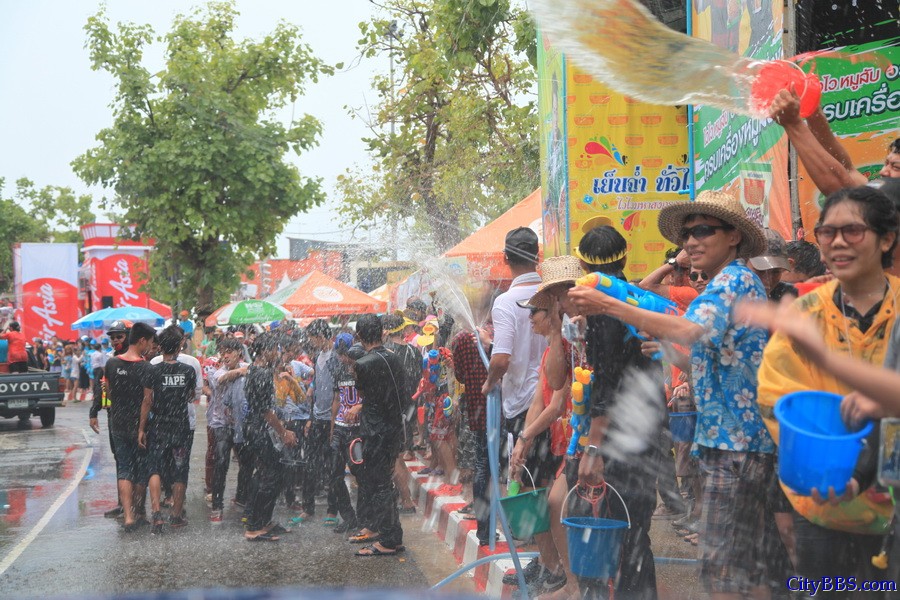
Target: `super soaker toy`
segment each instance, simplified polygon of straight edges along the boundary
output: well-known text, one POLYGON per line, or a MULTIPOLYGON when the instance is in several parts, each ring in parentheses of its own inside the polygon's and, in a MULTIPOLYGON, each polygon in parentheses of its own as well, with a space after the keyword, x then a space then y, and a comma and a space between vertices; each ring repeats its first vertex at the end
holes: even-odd
POLYGON ((439 349, 433 349, 429 351, 423 359, 423 374, 416 392, 413 396, 414 401, 424 393, 427 393, 435 389, 440 379, 442 365, 442 361, 452 361, 452 353, 446 348, 442 347, 439 349))
POLYGON ((574 456, 576 452, 586 445, 591 421, 589 413, 589 408, 593 376, 592 370, 576 366, 574 370, 574 380, 571 386, 572 394, 572 415, 570 421, 572 435, 567 452, 568 456, 574 456))
MULTIPOLYGON (((662 314, 678 315, 676 304, 672 301, 647 290, 642 289, 625 281, 599 272, 595 272, 582 277, 576 280, 576 285, 588 287, 598 290, 609 296, 636 307, 662 314)), ((640 336, 633 325, 625 324, 630 333, 637 338, 647 340, 640 336)), ((661 353, 657 352, 652 358, 656 360, 661 359, 661 353)))

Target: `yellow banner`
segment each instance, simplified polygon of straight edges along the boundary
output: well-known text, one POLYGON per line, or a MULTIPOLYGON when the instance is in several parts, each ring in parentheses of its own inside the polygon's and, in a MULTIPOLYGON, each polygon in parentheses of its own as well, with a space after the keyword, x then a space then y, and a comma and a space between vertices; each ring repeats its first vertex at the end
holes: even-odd
POLYGON ((566 67, 566 128, 568 165, 569 237, 571 248, 575 248, 586 231, 598 225, 606 224, 614 226, 628 240, 629 256, 625 274, 629 279, 642 278, 663 262, 665 251, 674 246, 658 232, 657 221, 659 210, 668 203, 687 201, 690 183, 686 108, 647 105, 612 91, 569 63, 566 67))

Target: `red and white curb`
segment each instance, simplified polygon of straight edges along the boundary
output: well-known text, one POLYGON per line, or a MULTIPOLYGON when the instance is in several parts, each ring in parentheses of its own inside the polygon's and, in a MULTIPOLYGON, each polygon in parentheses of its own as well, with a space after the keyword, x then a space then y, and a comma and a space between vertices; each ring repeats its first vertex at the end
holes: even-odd
MULTIPOLYGON (((410 475, 409 482, 412 497, 417 503, 417 510, 424 519, 424 529, 436 533, 450 548, 458 564, 463 565, 492 554, 502 554, 510 552, 508 545, 501 533, 492 553, 487 546, 479 546, 476 532, 477 526, 475 520, 465 519, 457 511, 466 505, 466 501, 458 492, 459 486, 455 489, 444 484, 440 479, 418 474, 426 465, 418 460, 405 461, 405 465, 410 475)), ((476 588, 494 598, 511 598, 515 587, 503 585, 502 580, 505 574, 514 570, 513 560, 501 559, 477 567, 469 572, 468 576, 474 577, 476 588)))

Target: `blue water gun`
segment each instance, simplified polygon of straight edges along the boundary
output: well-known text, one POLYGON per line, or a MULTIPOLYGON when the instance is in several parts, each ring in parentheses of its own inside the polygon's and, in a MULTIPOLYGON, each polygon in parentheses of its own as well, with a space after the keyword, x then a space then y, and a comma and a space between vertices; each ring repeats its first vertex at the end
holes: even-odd
MULTIPOLYGON (((640 308, 661 314, 678 315, 677 305, 671 300, 622 280, 618 278, 601 273, 595 272, 582 277, 576 280, 576 285, 593 288, 621 301, 640 308)), ((626 324, 630 334, 647 342, 647 338, 640 336, 634 325, 626 324)), ((659 351, 652 356, 653 360, 659 360, 663 357, 659 351)))
POLYGON ((440 373, 440 352, 436 349, 431 349, 423 359, 423 370, 427 375, 428 381, 433 385, 437 383, 440 373))
POLYGON ((589 412, 589 407, 593 377, 592 370, 580 367, 576 367, 573 374, 574 378, 571 388, 572 392, 572 415, 570 421, 572 435, 567 452, 568 456, 575 456, 576 452, 586 446, 591 420, 589 412))

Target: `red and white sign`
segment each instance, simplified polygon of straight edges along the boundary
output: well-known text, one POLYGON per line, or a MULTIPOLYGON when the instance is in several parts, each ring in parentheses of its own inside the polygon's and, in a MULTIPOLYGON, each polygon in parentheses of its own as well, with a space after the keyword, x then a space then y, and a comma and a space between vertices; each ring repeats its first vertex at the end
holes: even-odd
POLYGON ((146 281, 147 263, 143 254, 117 253, 100 259, 92 258, 95 304, 106 296, 112 297, 112 304, 114 308, 129 306, 148 307, 148 294, 140 290, 146 281))
POLYGON ((77 289, 78 265, 78 252, 76 244, 52 244, 24 243, 16 246, 14 254, 18 312, 23 332, 28 340, 38 337, 48 341, 54 335, 62 339, 72 338, 71 324, 80 316, 77 289))

